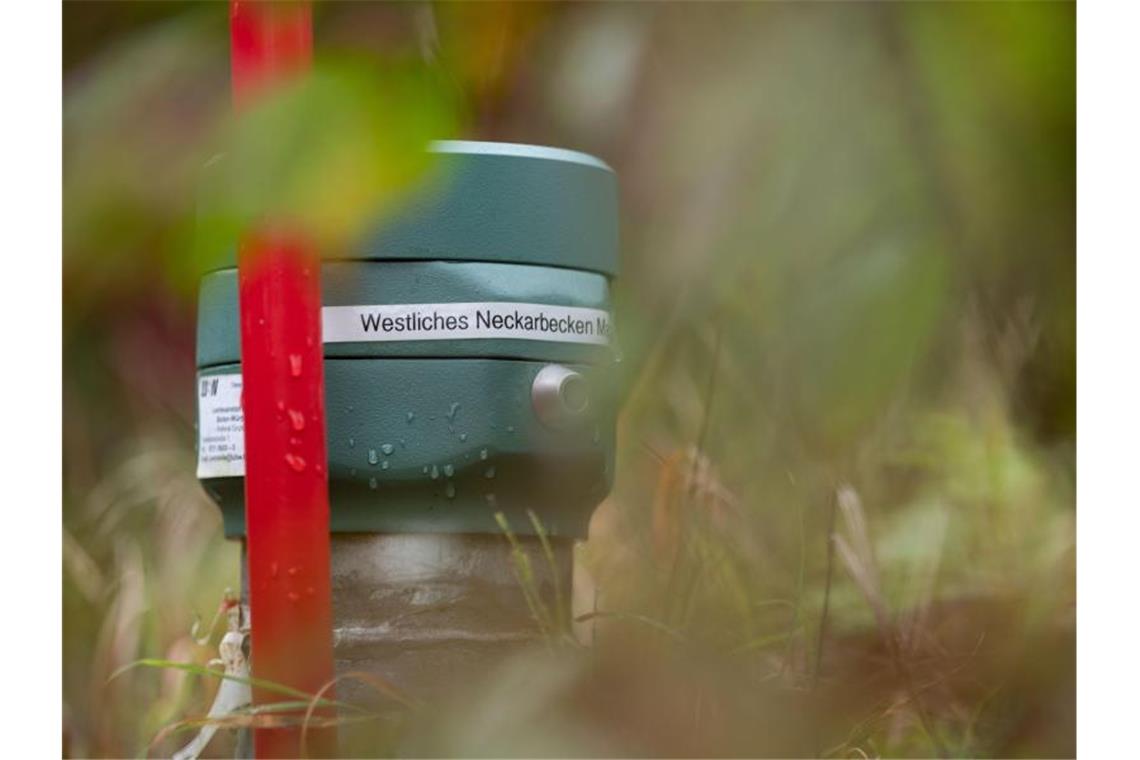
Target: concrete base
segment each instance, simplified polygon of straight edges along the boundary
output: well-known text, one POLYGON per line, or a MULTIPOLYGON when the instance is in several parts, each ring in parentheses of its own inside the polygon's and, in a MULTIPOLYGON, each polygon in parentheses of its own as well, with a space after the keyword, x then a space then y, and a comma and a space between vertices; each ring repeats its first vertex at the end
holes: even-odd
MULTIPOLYGON (((478 677, 511 654, 542 638, 516 575, 510 544, 503 535, 469 534, 337 534, 332 537, 332 581, 334 616, 334 648, 338 675, 354 672, 374 674, 414 697, 426 700, 445 696, 452 687, 478 677)), ((518 536, 534 575, 533 587, 553 615, 556 609, 555 576, 561 585, 562 603, 568 616, 572 581, 572 539, 551 539, 555 562, 553 569, 536 537, 518 536)), ((352 678, 338 683, 337 698, 368 702, 377 698, 376 690, 352 678)))

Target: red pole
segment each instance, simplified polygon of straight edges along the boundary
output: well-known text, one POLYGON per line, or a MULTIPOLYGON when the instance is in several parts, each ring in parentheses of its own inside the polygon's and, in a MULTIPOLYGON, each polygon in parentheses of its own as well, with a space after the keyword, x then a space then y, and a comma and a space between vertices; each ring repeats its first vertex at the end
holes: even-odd
MULTIPOLYGON (((254 676, 314 694, 333 678, 328 488, 320 307, 321 301, 319 254, 301 231, 288 225, 288 220, 262 220, 240 240, 238 256, 245 441, 246 524, 252 646, 251 661, 254 676)), ((236 108, 246 107, 269 87, 308 69, 311 59, 311 11, 307 3, 283 3, 231 0, 231 28, 233 96, 236 108)), ((293 728, 262 728, 255 731, 255 753, 258 758, 300 756, 300 730, 293 728)), ((330 753, 333 748, 331 731, 309 732, 315 753, 330 753)), ((254 703, 263 704, 284 699, 279 695, 254 688, 254 703)))

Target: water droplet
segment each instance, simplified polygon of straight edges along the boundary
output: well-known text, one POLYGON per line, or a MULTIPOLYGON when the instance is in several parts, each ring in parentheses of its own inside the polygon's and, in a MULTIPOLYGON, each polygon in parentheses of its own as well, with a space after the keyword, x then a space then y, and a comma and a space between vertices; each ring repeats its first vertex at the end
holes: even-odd
POLYGON ((487 460, 487 459, 489 455, 488 449, 484 448, 480 451, 480 459, 483 460, 487 460))
POLYGON ((436 465, 431 466, 430 476, 433 481, 439 478, 439 471, 436 465))
POLYGON ((459 440, 462 442, 466 442, 468 435, 465 433, 461 433, 459 436, 459 440))
POLYGON ((399 441, 401 448, 407 448, 407 445, 405 440, 401 438, 399 441))
POLYGON ((304 429, 305 423, 305 418, 303 412, 291 409, 288 412, 289 417, 293 430, 300 431, 304 429))
POLYGON ((454 422, 457 413, 460 407, 459 403, 456 402, 451 404, 448 412, 446 416, 450 422, 454 422))
POLYGON ((306 467, 306 461, 300 456, 290 452, 285 455, 285 460, 291 469, 299 473, 304 471, 306 467))
POLYGON ((387 456, 392 454, 394 450, 394 446, 389 443, 385 443, 380 447, 383 454, 387 456))
POLYGON ((485 478, 489 479, 493 479, 496 475, 496 471, 494 466, 490 466, 485 470, 484 474, 485 478))
POLYGON ((378 488, 378 483, 376 477, 369 478, 369 485, 370 489, 375 490, 378 488))
POLYGON ((290 576, 296 576, 299 571, 299 567, 295 566, 291 566, 287 571, 290 576))
POLYGON ((368 453, 368 462, 372 465, 376 465, 378 461, 378 455, 375 449, 370 449, 368 453))
POLYGON ((450 477, 454 475, 454 467, 449 463, 444 465, 443 470, 445 476, 450 477))
POLYGON ((300 438, 296 437, 290 437, 289 444, 295 447, 300 446, 302 442, 300 438))
POLYGON ((288 598, 290 601, 295 603, 299 600, 300 596, 295 592, 290 591, 288 594, 288 598))
POLYGON ((423 473, 426 474, 430 471, 429 470, 428 466, 425 465, 422 469, 423 473))
POLYGON ((516 430, 515 429, 513 425, 508 425, 506 428, 506 432, 508 433, 512 433, 516 430))
POLYGON ((270 562, 270 571, 271 577, 277 577, 278 573, 278 562, 270 562))
POLYGON ((413 412, 409 411, 406 415, 406 419, 407 423, 411 423, 414 419, 415 418, 415 414, 413 412))
POLYGON ((381 469, 385 470, 389 469, 389 462, 386 460, 381 463, 381 469))
POLYGON ((454 484, 451 482, 447 482, 445 489, 445 493, 448 499, 454 499, 456 492, 454 484))
POLYGON ((276 404, 276 407, 279 412, 284 412, 285 408, 285 405, 283 401, 279 400, 278 400, 276 404))
POLYGON ((355 439, 351 437, 348 440, 348 444, 350 448, 356 447, 355 446, 355 439))
POLYGON ((299 377, 302 372, 302 355, 293 353, 289 355, 290 372, 293 377, 299 377))

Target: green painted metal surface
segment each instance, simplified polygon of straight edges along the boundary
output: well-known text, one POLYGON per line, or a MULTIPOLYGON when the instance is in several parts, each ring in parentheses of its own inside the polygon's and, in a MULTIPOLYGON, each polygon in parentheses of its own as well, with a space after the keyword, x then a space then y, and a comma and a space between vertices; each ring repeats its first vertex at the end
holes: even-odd
MULTIPOLYGON (((610 308, 608 279, 596 273, 527 265, 440 261, 394 262, 326 262, 322 268, 323 303, 327 306, 465 302, 522 302, 606 309, 610 308)), ((609 361, 610 351, 600 346, 505 339, 482 339, 478 340, 338 343, 325 344, 326 357, 411 356, 477 356, 595 363, 609 361)), ((237 271, 232 269, 207 274, 201 279, 196 362, 199 368, 240 361, 237 271)))
MULTIPOLYGON (((552 430, 539 423, 530 403, 531 383, 545 362, 491 359, 327 359, 325 363, 326 403, 332 530, 338 532, 499 532, 493 514, 502 510, 521 534, 532 532, 524 510, 533 509, 553 535, 584 536, 590 513, 612 485, 615 403, 604 367, 569 364, 592 381, 591 396, 595 412, 590 421, 570 430, 552 430)), ((242 535, 244 519, 241 478, 209 478, 202 482, 222 507, 227 536, 242 535)), ((238 364, 203 369, 201 377, 240 372, 238 364)))
MULTIPOLYGON (((616 407, 612 347, 598 342, 498 337, 330 342, 326 326, 325 371, 331 525, 333 532, 428 533, 499 533, 494 514, 502 511, 520 534, 534 531, 525 511, 533 509, 551 535, 584 537, 592 511, 608 492, 612 480, 616 407), (580 372, 589 390, 589 411, 568 427, 545 424, 537 416, 531 393, 536 375, 552 363, 580 372)), ((327 308, 403 305, 504 304, 610 311, 609 279, 617 272, 617 200, 614 173, 599 160, 573 151, 495 143, 443 142, 434 145, 440 160, 432 176, 397 213, 383 217, 359 248, 322 265, 323 305, 327 308)), ((230 262, 203 275, 200 291, 197 358, 200 379, 240 373, 237 274, 230 262)), ((227 537, 244 533, 243 478, 205 474, 201 482, 222 508, 227 537)))
MULTIPOLYGON (((504 262, 580 269, 616 277, 618 270, 618 205, 616 176, 608 166, 592 156, 563 149, 504 143, 445 141, 432 144, 437 159, 431 171, 400 207, 379 218, 361 245, 345 253, 349 258, 369 260, 430 260, 504 262)), ((236 267, 235 251, 209 263, 211 270, 236 267)))

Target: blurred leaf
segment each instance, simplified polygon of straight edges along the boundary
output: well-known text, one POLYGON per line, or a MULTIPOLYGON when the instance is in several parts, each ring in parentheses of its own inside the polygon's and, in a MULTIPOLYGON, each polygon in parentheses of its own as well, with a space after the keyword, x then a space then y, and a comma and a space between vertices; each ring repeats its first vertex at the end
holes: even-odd
POLYGON ((884 239, 830 267, 795 304, 788 304, 796 333, 796 350, 802 376, 799 397, 801 422, 813 422, 831 445, 842 445, 894 398, 912 366, 922 358, 937 325, 946 295, 947 264, 941 251, 929 242, 907 235, 898 239, 884 239))
POLYGON ((236 117, 224 131, 223 148, 216 167, 211 167, 213 197, 206 197, 200 219, 204 256, 225 256, 236 238, 236 232, 266 219, 286 220, 303 228, 328 254, 345 246, 429 167, 430 154, 425 151, 428 141, 451 135, 454 111, 442 90, 421 67, 350 59, 318 62, 310 74, 295 84, 288 85, 236 117))
POLYGON ((65 325, 71 328, 93 309, 121 302, 151 288, 157 275, 176 287, 180 296, 194 293, 197 275, 186 263, 188 248, 178 245, 192 216, 201 151, 228 109, 227 64, 223 18, 195 10, 137 30, 133 35, 114 40, 89 61, 67 74, 63 111, 64 289, 66 300, 65 325))

